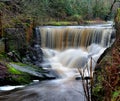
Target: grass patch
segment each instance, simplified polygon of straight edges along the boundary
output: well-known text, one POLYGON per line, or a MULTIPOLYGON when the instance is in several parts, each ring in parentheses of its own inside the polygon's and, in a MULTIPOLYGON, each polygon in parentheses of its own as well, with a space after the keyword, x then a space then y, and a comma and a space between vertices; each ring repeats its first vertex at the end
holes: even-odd
POLYGON ((43 24, 44 26, 44 24, 47 25, 60 26, 75 25, 79 25, 78 24, 77 22, 63 21, 50 21, 43 24))

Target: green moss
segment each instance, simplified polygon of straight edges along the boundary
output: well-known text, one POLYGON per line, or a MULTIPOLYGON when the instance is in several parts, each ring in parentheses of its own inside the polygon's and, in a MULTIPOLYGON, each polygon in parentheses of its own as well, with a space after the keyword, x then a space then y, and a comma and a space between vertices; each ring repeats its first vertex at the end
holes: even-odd
POLYGON ((24 68, 28 68, 30 70, 37 71, 41 73, 45 71, 46 70, 44 70, 41 68, 31 64, 26 64, 19 62, 13 62, 11 63, 15 64, 19 66, 22 66, 24 68))
POLYGON ((19 62, 11 62, 11 63, 21 66, 27 66, 29 65, 19 62))
POLYGON ((28 64, 21 63, 17 62, 19 63, 14 62, 10 62, 12 63, 7 64, 8 71, 10 75, 10 78, 7 78, 8 81, 13 82, 11 83, 12 85, 15 84, 13 85, 20 84, 29 84, 29 83, 33 81, 31 80, 38 78, 36 79, 42 80, 46 78, 42 77, 44 78, 41 77, 38 77, 30 73, 29 75, 29 72, 24 72, 23 70, 26 69, 29 71, 29 70, 34 72, 45 73, 45 70, 42 69, 36 66, 35 66, 28 64))
POLYGON ((22 72, 16 69, 9 64, 7 64, 8 71, 10 75, 10 77, 6 79, 9 80, 7 81, 14 83, 11 85, 23 84, 27 84, 31 82, 31 77, 28 73, 22 72))
POLYGON ((19 71, 12 67, 10 66, 12 65, 7 65, 9 73, 14 74, 21 74, 23 73, 19 71))
POLYGON ((64 21, 49 21, 51 22, 47 22, 43 24, 47 25, 60 26, 73 25, 77 25, 77 22, 64 21))

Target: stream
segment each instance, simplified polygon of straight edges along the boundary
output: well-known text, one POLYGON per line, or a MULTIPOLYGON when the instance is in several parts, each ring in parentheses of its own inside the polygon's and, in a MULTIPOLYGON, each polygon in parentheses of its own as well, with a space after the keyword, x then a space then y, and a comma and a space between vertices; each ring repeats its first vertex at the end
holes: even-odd
MULTIPOLYGON (((43 62, 41 63, 37 62, 37 66, 41 66, 45 69, 50 69, 56 72, 58 76, 58 78, 54 80, 49 80, 32 83, 28 85, 24 86, 18 86, 17 88, 13 87, 12 89, 8 89, 8 91, 7 92, 4 88, 0 88, 0 101, 87 101, 84 91, 83 86, 82 80, 78 79, 78 81, 76 78, 81 76, 78 70, 78 67, 84 75, 86 77, 90 76, 90 64, 92 60, 92 67, 93 73, 97 61, 106 48, 110 47, 113 42, 114 42, 115 38, 115 31, 111 24, 100 24, 102 25, 81 26, 62 26, 58 27, 54 26, 36 27, 36 37, 35 42, 36 40, 36 46, 40 46, 42 50, 43 54, 43 62)), ((38 57, 40 57, 39 55, 38 53, 38 57)))

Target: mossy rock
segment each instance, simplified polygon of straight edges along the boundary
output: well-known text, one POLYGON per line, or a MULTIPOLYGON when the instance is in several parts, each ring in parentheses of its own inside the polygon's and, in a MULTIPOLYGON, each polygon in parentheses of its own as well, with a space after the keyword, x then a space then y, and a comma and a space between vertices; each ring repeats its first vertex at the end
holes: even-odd
POLYGON ((6 66, 5 71, 6 69, 6 73, 4 77, 2 78, 0 78, 0 86, 7 85, 23 85, 31 83, 35 78, 36 78, 38 77, 31 74, 26 72, 25 70, 25 73, 23 69, 23 71, 18 68, 21 68, 27 66, 28 66, 28 65, 20 63, 7 63, 6 66), (13 67, 17 65, 18 67, 17 68, 13 67), (13 64, 15 65, 12 65, 13 64))
MULTIPOLYGON (((1 77, 3 78, 0 78, 0 86, 7 85, 21 85, 28 84, 32 82, 34 81, 32 80, 40 80, 38 81, 45 80, 49 80, 54 79, 58 77, 57 73, 53 71, 48 69, 47 71, 45 68, 45 70, 41 67, 36 66, 31 64, 26 64, 18 62, 8 62, 10 63, 5 63, 4 67, 5 69, 4 71, 6 72, 2 75, 1 73, 1 77)), ((0 72, 3 73, 3 71, 0 72)), ((1 57, 3 57, 2 55, 1 57)))
POLYGON ((31 75, 27 73, 23 72, 19 70, 18 70, 9 64, 7 64, 8 71, 9 75, 10 76, 5 79, 8 81, 9 81, 10 85, 16 85, 21 84, 19 85, 23 84, 27 84, 31 82, 32 82, 31 77, 31 75))

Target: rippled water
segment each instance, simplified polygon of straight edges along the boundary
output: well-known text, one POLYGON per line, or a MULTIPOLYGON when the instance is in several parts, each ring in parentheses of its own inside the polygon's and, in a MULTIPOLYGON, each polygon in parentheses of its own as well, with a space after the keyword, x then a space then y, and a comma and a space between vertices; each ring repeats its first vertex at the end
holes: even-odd
POLYGON ((84 101, 85 97, 84 96, 83 90, 81 86, 81 81, 77 81, 73 78, 74 79, 70 78, 72 79, 64 79, 48 81, 40 82, 40 83, 29 86, 22 89, 15 90, 6 92, 0 93, 0 101, 84 101))

